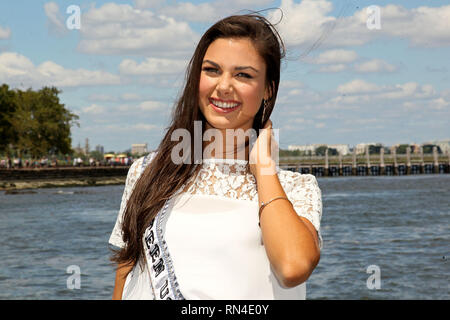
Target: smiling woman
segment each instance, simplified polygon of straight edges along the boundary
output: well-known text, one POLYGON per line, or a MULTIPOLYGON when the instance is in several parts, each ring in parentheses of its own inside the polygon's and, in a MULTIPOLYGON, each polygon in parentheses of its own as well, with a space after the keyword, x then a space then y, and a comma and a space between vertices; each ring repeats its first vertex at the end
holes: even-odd
POLYGON ((265 72, 265 63, 250 39, 246 38, 223 38, 216 40, 209 46, 204 58, 199 88, 200 102, 200 108, 207 121, 207 128, 215 128, 222 129, 230 128, 234 129, 239 128, 246 130, 253 127, 253 120, 260 107, 262 99, 269 100, 269 90, 266 86, 265 72), (232 65, 239 60, 240 65, 232 65))
POLYGON ((270 117, 275 104, 280 78, 280 63, 285 54, 283 43, 273 26, 262 16, 255 14, 228 17, 214 24, 201 38, 188 67, 184 91, 175 107, 171 124, 156 151, 136 161, 130 168, 117 221, 109 242, 120 248, 111 259, 118 264, 113 299, 304 299, 306 295, 306 281, 318 263, 321 245, 320 222, 322 211, 321 192, 314 176, 279 169, 273 159, 272 148, 275 144, 270 117), (201 131, 217 130, 227 136, 226 131, 231 129, 243 133, 251 129, 259 134, 252 149, 247 138, 231 141, 231 148, 213 148, 210 157, 205 157, 211 143, 220 145, 224 141, 202 141, 201 131), (193 151, 182 155, 191 161, 173 161, 172 152, 179 144, 171 138, 180 128, 188 133, 190 146, 201 144, 204 155, 199 164, 193 151))

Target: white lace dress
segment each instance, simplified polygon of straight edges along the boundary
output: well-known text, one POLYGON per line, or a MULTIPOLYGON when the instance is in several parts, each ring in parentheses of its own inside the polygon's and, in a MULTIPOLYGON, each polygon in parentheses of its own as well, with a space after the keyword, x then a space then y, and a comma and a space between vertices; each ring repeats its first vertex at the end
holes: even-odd
MULTIPOLYGON (((210 299, 217 300, 306 299, 306 282, 294 288, 285 288, 280 285, 273 273, 263 245, 261 231, 258 225, 258 197, 254 175, 245 172, 246 161, 225 159, 204 159, 200 173, 186 187, 179 190, 173 198, 169 200, 146 231, 143 240, 146 250, 145 258, 147 262, 144 271, 137 265, 127 277, 122 298, 127 299, 210 299)), ((292 202, 297 213, 311 221, 318 233, 320 249, 322 247, 322 238, 320 232, 320 222, 322 214, 321 191, 314 175, 297 173, 277 168, 280 182, 287 196, 292 202)), ((154 158, 154 153, 134 162, 129 171, 118 217, 109 241, 114 246, 122 247, 121 225, 122 217, 126 204, 136 182, 144 168, 154 158)))

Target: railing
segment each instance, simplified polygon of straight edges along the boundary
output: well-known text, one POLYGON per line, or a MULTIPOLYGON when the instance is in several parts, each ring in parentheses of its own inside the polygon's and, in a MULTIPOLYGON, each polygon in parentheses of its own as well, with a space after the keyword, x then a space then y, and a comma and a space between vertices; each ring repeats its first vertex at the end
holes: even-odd
POLYGON ((369 155, 367 147, 365 154, 356 155, 356 153, 349 155, 327 156, 315 156, 283 157, 279 157, 279 167, 303 173, 310 173, 319 176, 336 176, 359 175, 393 175, 449 173, 450 167, 450 153, 442 154, 438 154, 435 146, 432 154, 411 154, 409 147, 406 154, 392 154, 384 155, 383 148, 379 155, 369 155))

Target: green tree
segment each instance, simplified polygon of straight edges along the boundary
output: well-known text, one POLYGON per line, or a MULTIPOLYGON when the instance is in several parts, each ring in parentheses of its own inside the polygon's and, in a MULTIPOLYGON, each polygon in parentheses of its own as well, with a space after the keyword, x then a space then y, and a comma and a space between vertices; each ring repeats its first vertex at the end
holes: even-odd
POLYGON ((11 122, 13 116, 17 108, 15 97, 15 92, 9 89, 9 85, 3 84, 0 88, 0 153, 6 152, 10 156, 11 151, 9 146, 15 144, 18 138, 13 126, 11 122))
POLYGON ((437 152, 438 154, 442 154, 442 151, 440 147, 433 144, 425 144, 427 145, 423 145, 423 152, 424 154, 428 154, 433 152, 433 147, 436 146, 437 148, 437 152))
POLYGON ((396 152, 398 154, 406 154, 406 150, 409 145, 410 144, 401 144, 397 147, 396 152))
POLYGON ((299 150, 286 150, 280 149, 279 152, 279 157, 289 157, 300 156, 302 152, 299 150))
POLYGON ((338 154, 338 153, 337 149, 333 148, 329 148, 328 151, 328 155, 331 156, 337 156, 338 154))
POLYGON ((14 133, 17 138, 12 143, 14 148, 18 156, 28 155, 34 158, 38 158, 45 155, 68 154, 72 152, 71 145, 71 126, 77 123, 78 116, 66 109, 63 103, 61 104, 58 96, 61 91, 54 87, 45 87, 36 92, 29 88, 28 91, 16 90, 14 94, 15 111, 8 118, 10 124, 14 133))
POLYGON ((103 159, 103 154, 100 152, 96 150, 90 152, 90 157, 91 157, 96 160, 98 161, 102 161, 103 159))
POLYGON ((319 156, 325 156, 325 153, 328 147, 325 145, 324 145, 317 147, 315 150, 315 154, 319 156))
POLYGON ((380 150, 384 147, 380 145, 369 145, 369 153, 370 155, 375 154, 380 154, 380 150))

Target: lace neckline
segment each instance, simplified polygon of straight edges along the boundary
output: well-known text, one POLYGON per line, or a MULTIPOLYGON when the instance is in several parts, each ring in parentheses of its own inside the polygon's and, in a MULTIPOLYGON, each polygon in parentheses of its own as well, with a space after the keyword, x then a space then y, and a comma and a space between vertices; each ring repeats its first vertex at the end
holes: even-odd
POLYGON ((228 164, 232 164, 247 165, 248 161, 247 160, 239 159, 234 159, 224 158, 226 159, 220 158, 203 158, 202 161, 203 163, 208 164, 215 164, 215 163, 219 164, 223 163, 228 164))
POLYGON ((216 195, 234 199, 249 200, 253 201, 257 198, 256 181, 253 175, 249 172, 247 160, 237 159, 209 158, 204 158, 197 175, 193 176, 191 181, 182 186, 182 190, 189 194, 216 195))

